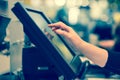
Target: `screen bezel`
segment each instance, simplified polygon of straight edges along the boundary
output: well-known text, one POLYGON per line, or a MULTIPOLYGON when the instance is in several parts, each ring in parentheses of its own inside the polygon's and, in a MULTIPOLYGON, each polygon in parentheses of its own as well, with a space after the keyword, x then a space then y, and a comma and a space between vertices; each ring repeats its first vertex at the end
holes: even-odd
MULTIPOLYGON (((42 15, 43 15, 44 19, 49 23, 51 23, 47 17, 44 17, 46 16, 42 13, 44 12, 37 11, 24 6, 24 5, 18 2, 17 2, 13 8, 12 9, 12 10, 18 18, 22 23, 23 25, 23 29, 24 31, 31 41, 32 42, 36 45, 35 46, 39 47, 45 51, 45 54, 47 54, 46 58, 47 56, 50 60, 52 64, 53 63, 57 68, 65 77, 69 79, 73 79, 77 76, 78 72, 74 72, 71 68, 64 60, 60 55, 59 53, 50 42, 44 34, 43 32, 42 34, 42 30, 41 32, 38 27, 29 15, 27 11, 27 10, 31 10, 36 12, 42 15), (31 34, 31 32, 34 32, 34 34, 31 34), (37 37, 35 36, 37 33, 37 37), (44 44, 44 48, 43 46, 44 44)), ((58 36, 60 37, 59 34, 58 36)))

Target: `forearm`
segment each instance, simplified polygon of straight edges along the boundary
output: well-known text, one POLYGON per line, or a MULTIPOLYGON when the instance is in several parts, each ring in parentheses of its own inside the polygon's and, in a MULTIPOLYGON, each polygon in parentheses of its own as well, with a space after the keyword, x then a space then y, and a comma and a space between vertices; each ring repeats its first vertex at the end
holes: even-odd
POLYGON ((75 39, 73 43, 75 47, 80 53, 82 53, 83 54, 92 61, 96 64, 100 66, 100 67, 104 67, 107 61, 108 56, 108 52, 104 49, 98 47, 86 42, 81 39, 77 39, 75 42, 75 39))

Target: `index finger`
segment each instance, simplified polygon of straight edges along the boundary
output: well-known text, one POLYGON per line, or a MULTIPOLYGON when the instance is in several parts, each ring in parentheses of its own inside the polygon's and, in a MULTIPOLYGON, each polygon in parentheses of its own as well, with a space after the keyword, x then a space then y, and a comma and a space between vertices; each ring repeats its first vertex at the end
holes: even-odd
POLYGON ((60 29, 58 28, 65 30, 69 31, 68 30, 68 26, 61 22, 56 22, 58 23, 49 24, 48 26, 52 28, 55 27, 53 28, 60 29))

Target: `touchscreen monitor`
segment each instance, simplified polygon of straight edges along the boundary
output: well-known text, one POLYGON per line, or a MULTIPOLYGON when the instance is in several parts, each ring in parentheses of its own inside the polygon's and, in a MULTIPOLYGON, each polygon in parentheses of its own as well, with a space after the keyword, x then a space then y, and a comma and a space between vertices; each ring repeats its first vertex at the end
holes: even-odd
POLYGON ((14 13, 22 23, 23 25, 24 31, 31 41, 36 47, 39 47, 45 50, 45 52, 43 53, 47 54, 47 57, 51 60, 49 61, 55 65, 55 66, 60 72, 61 73, 68 79, 72 79, 76 77, 78 75, 79 71, 79 70, 81 63, 80 59, 76 61, 75 60, 75 56, 74 58, 72 50, 66 45, 66 44, 60 35, 55 34, 48 26, 51 22, 42 11, 39 11, 29 8, 22 4, 18 2, 19 3, 16 3, 14 7, 13 6, 12 10, 14 13))

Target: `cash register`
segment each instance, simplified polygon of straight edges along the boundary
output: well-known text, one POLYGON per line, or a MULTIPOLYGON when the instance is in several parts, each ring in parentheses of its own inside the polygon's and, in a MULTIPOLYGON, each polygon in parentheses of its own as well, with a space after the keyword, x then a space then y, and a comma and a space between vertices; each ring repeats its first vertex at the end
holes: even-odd
POLYGON ((25 5, 25 4, 18 2, 17 2, 12 9, 13 12, 23 25, 23 29, 25 34, 27 35, 30 40, 30 41, 35 45, 29 48, 23 48, 22 59, 22 67, 23 73, 25 80, 60 80, 58 79, 65 80, 73 80, 76 78, 81 78, 83 75, 86 69, 86 68, 83 63, 80 59, 80 57, 76 55, 75 54, 72 50, 66 43, 66 42, 63 37, 63 36, 57 34, 52 31, 51 28, 47 27, 49 26, 47 25, 52 23, 49 18, 45 15, 43 11, 39 11, 25 5))

